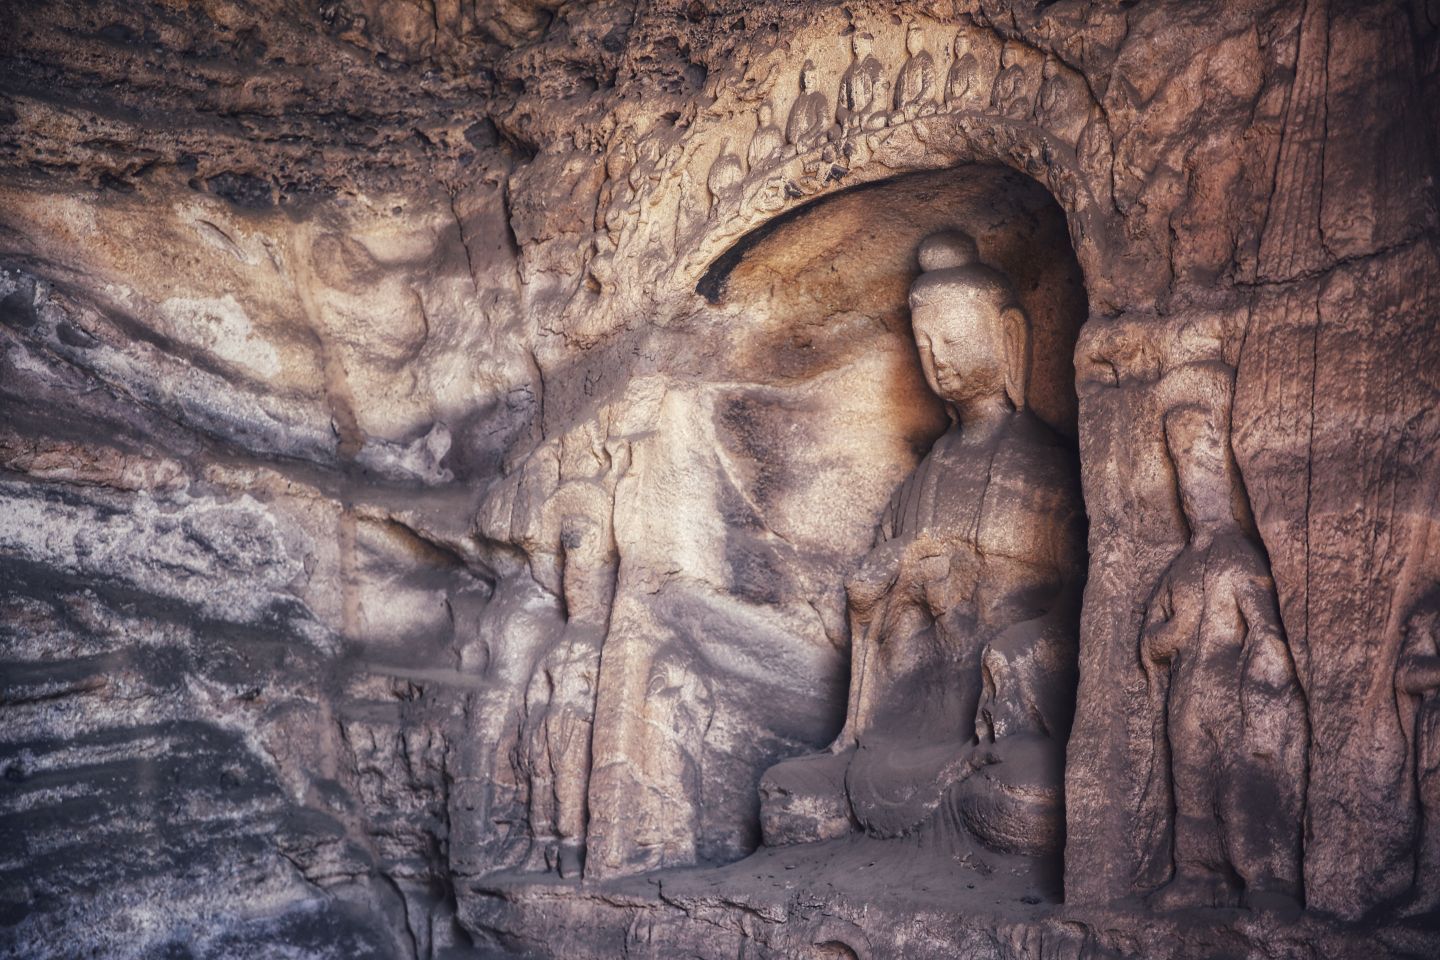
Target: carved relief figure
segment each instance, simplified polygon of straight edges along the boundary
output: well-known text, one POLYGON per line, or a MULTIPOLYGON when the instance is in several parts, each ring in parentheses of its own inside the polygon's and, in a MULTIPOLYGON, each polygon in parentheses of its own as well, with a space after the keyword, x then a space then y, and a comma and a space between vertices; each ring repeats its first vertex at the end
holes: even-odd
POLYGON ((589 265, 590 274, 602 288, 609 286, 613 276, 613 259, 626 218, 634 216, 635 192, 630 178, 636 158, 634 147, 628 139, 620 139, 607 154, 605 162, 606 178, 599 193, 594 224, 595 232, 594 246, 595 254, 589 265))
POLYGON ((924 32, 919 24, 911 24, 907 30, 906 45, 908 56, 897 78, 894 103, 897 119, 912 120, 919 116, 934 112, 933 96, 935 87, 935 70, 933 58, 924 47, 924 32))
POLYGON ((947 76, 945 95, 946 102, 952 109, 965 110, 983 110, 985 96, 981 82, 979 61, 970 48, 970 39, 967 33, 962 32, 956 35, 954 43, 954 59, 947 76))
POLYGON ((1042 81, 1036 97, 1035 114, 1037 123, 1045 127, 1067 142, 1076 143, 1087 118, 1089 97, 1082 78, 1069 70, 1056 58, 1047 56, 1042 68, 1042 81))
MULTIPOLYGON (((653 664, 647 681, 643 714, 647 724, 668 734, 651 744, 642 762, 664 772, 660 777, 683 783, 698 783, 701 779, 705 735, 713 717, 713 697, 705 676, 683 658, 669 653, 661 655, 653 664)), ((670 855, 683 861, 695 857, 694 839, 699 832, 700 809, 693 808, 668 810, 667 816, 680 819, 685 825, 666 838, 663 843, 670 855)))
POLYGON ((637 169, 637 155, 635 145, 627 139, 619 142, 606 158, 607 189, 602 194, 605 200, 604 222, 606 231, 612 242, 616 240, 626 218, 633 215, 638 195, 639 173, 637 169))
POLYGON ((734 207, 738 204, 740 188, 745 176, 739 157, 730 152, 728 142, 723 145, 720 153, 711 165, 706 183, 710 196, 709 214, 712 218, 722 206, 734 207))
POLYGON ((1018 119, 1029 117, 1030 110, 1025 72, 1020 62, 1021 50, 1017 44, 1007 41, 1001 52, 1001 68, 993 83, 991 93, 991 108, 1003 116, 1018 119))
POLYGON ((675 165, 681 154, 675 139, 664 127, 656 127, 639 140, 636 150, 637 157, 629 176, 633 194, 637 198, 643 198, 639 204, 642 220, 649 219, 663 204, 663 192, 658 189, 675 165))
POLYGON ((888 107, 888 99, 880 99, 876 90, 886 85, 883 66, 873 54, 873 39, 868 33, 856 32, 852 38, 853 62, 842 77, 835 117, 841 131, 848 133, 855 129, 863 129, 874 112, 888 107))
POLYGON ((828 102, 824 94, 819 91, 817 71, 814 62, 807 60, 802 67, 800 75, 801 93, 792 106, 787 120, 785 138, 793 147, 796 153, 803 153, 817 146, 827 138, 829 125, 828 102))
POLYGON ((616 565, 608 497, 597 484, 578 482, 557 492, 561 557, 560 586, 567 621, 559 639, 535 672, 526 696, 528 764, 531 772, 530 819, 533 841, 528 866, 534 870, 557 869, 563 878, 579 877, 583 870, 588 812, 587 798, 591 767, 591 746, 601 648, 608 628, 616 565))
POLYGON ((748 166, 752 172, 764 169, 774 164, 780 159, 785 143, 785 136, 774 121, 774 109, 770 101, 765 101, 759 107, 756 131, 752 137, 747 153, 748 166))
POLYGON ((1086 125, 1080 135, 1076 149, 1078 160, 1082 169, 1096 182, 1110 182, 1113 164, 1110 133, 1103 118, 1097 117, 1086 125))
POLYGON ((1396 675, 1401 721, 1411 752, 1420 823, 1415 852, 1415 879, 1410 898, 1403 906, 1402 913, 1408 916, 1440 917, 1440 589, 1433 592, 1407 620, 1396 675))
POLYGON ((1042 80, 1037 97, 1035 111, 1037 121, 1043 125, 1060 121, 1069 105, 1065 86, 1061 77, 1059 63, 1052 57, 1046 57, 1042 67, 1042 80))
POLYGON ((1157 721, 1155 766, 1148 791, 1167 787, 1174 815, 1171 839, 1172 878, 1150 898, 1158 909, 1219 906, 1296 907, 1301 896, 1300 851, 1308 741, 1306 710, 1279 615, 1275 589, 1264 553, 1238 519, 1246 510, 1228 440, 1229 400, 1176 407, 1164 419, 1165 440, 1175 467, 1180 502, 1190 538, 1161 579, 1148 605, 1139 651, 1157 721))
POLYGON ((1079 586, 1084 574, 1084 518, 1074 454, 1027 406, 1030 327, 1007 278, 980 263, 974 240, 949 231, 926 238, 918 253, 923 272, 909 294, 916 341, 927 382, 950 406, 954 423, 895 494, 877 532, 875 545, 847 586, 852 639, 852 666, 846 725, 828 753, 786 761, 770 769, 762 780, 762 828, 769 844, 836 838, 858 825, 874 836, 893 837, 918 831, 931 846, 958 854, 978 841, 1002 852, 1057 854, 1063 825, 1061 786, 1064 748, 1073 704, 1079 586))

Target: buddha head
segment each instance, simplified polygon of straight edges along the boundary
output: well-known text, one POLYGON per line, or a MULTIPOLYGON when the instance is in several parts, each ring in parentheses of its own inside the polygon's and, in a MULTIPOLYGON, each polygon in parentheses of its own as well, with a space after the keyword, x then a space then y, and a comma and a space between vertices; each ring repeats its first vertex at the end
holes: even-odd
POLYGON ((909 299, 914 333, 926 379, 935 394, 961 408, 989 400, 998 401, 1017 411, 1025 406, 1030 356, 1030 325, 1007 277, 980 262, 975 239, 961 231, 946 231, 927 236, 918 249, 921 274, 911 287, 909 299))
POLYGON ((921 54, 924 50, 924 30, 920 25, 912 23, 908 28, 906 36, 906 47, 907 51, 912 57, 921 54))
POLYGON ((867 58, 871 53, 873 45, 873 39, 870 34, 863 32, 856 32, 852 38, 852 47, 856 61, 861 61, 867 58))
POLYGON ((800 79, 802 92, 806 94, 811 94, 816 92, 818 88, 818 82, 816 66, 813 61, 807 59, 802 66, 800 74, 800 79))
POLYGON ((960 60, 970 52, 970 39, 967 33, 962 31, 956 35, 953 46, 954 55, 956 60, 960 60))

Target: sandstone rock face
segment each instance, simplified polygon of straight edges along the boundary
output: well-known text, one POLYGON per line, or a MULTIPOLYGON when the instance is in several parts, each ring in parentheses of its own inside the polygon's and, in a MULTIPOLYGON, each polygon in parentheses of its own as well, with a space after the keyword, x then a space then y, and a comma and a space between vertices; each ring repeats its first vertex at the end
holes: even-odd
POLYGON ((11 4, 0 40, 0 940, 0 954, 29 957, 274 956, 1433 956, 1440 952, 1440 352, 1436 182, 1440 112, 1440 7, 1422 0, 1099 3, 969 0, 905 5, 712 0, 116 3, 11 4))

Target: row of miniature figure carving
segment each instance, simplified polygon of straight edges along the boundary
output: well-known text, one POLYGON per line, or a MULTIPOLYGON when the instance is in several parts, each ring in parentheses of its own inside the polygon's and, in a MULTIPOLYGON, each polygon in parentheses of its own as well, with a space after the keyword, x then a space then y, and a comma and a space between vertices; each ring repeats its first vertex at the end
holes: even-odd
MULTIPOLYGON (((824 142, 864 130, 874 130, 939 112, 942 104, 936 100, 936 63, 925 47, 923 27, 912 24, 906 37, 907 57, 892 85, 881 62, 873 53, 873 37, 860 31, 852 37, 853 62, 842 77, 833 115, 826 94, 820 91, 818 71, 813 61, 807 60, 800 70, 801 91, 790 110, 783 132, 775 123, 773 105, 762 104, 756 131, 746 157, 752 170, 764 166, 786 155, 811 150, 824 142)), ((999 70, 987 85, 980 61, 972 50, 970 34, 961 31, 953 42, 954 59, 947 74, 943 93, 943 105, 959 110, 991 110, 1014 119, 1027 119, 1037 110, 1042 114, 1059 113, 1066 93, 1058 78, 1060 68, 1053 59, 1046 59, 1038 92, 1031 89, 1018 45, 1007 43, 1002 50, 999 70)))

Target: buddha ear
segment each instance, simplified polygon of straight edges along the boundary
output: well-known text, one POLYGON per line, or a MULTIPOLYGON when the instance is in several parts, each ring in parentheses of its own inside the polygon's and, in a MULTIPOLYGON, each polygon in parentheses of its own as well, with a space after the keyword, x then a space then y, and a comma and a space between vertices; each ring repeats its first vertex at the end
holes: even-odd
POLYGON ((1027 316, 1022 309, 1012 306, 1005 309, 1001 314, 1004 348, 1005 370, 1005 390, 1014 409, 1019 410, 1025 408, 1028 389, 1030 361, 1030 342, 1027 316))

